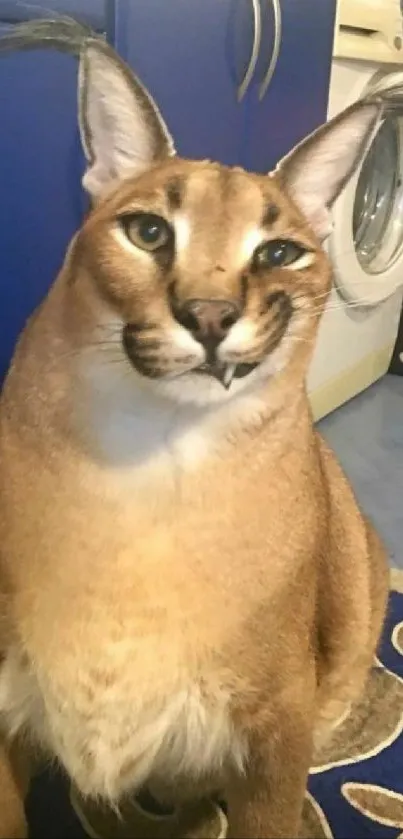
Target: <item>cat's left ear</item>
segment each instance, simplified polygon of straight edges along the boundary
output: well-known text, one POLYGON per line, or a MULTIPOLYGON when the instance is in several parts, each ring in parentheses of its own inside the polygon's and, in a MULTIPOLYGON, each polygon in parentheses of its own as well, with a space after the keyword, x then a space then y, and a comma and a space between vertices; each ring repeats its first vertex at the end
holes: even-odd
POLYGON ((81 49, 79 69, 79 124, 82 143, 87 162, 87 169, 83 178, 83 185, 94 201, 98 200, 111 185, 128 177, 139 175, 157 163, 173 156, 175 152, 173 142, 163 119, 153 99, 141 82, 108 44, 99 38, 89 38, 81 49))
POLYGON ((383 113, 383 103, 374 101, 370 102, 364 100, 354 104, 305 139, 280 162, 275 173, 281 179, 285 188, 307 219, 320 240, 325 239, 331 231, 331 206, 362 159, 370 141, 374 135, 383 113))

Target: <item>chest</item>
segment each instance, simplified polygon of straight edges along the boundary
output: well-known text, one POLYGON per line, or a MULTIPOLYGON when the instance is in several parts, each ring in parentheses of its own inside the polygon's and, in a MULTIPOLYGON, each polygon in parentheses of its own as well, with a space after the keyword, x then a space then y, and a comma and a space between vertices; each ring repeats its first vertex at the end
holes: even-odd
POLYGON ((123 669, 105 655, 97 663, 84 657, 64 662, 66 678, 40 670, 36 672, 16 650, 11 650, 0 672, 0 718, 10 733, 25 728, 49 751, 58 757, 71 777, 84 794, 96 795, 116 800, 124 793, 140 787, 147 779, 162 781, 185 775, 195 778, 218 773, 230 763, 242 768, 246 752, 245 744, 235 729, 232 717, 232 698, 229 690, 215 677, 205 678, 191 674, 184 661, 177 660, 175 669, 165 667, 162 660, 142 659, 142 655, 127 656, 123 669))

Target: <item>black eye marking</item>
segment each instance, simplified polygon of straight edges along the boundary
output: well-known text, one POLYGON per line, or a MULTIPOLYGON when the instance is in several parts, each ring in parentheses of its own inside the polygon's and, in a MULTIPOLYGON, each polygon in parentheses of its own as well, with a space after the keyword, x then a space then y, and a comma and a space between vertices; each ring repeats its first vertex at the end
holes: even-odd
POLYGON ((167 197, 171 210, 177 210, 180 208, 182 201, 182 183, 179 178, 175 178, 168 184, 167 191, 167 197))
POLYGON ((177 286, 178 284, 176 279, 172 279, 168 287, 168 298, 171 309, 174 311, 176 311, 178 307, 179 309, 180 303, 177 291, 177 286))
POLYGON ((276 239, 264 243, 257 248, 254 254, 251 268, 255 271, 286 267, 297 261, 307 250, 296 242, 289 240, 276 239))
POLYGON ((266 208, 263 217, 262 221, 262 225, 265 226, 272 225, 278 218, 280 214, 280 211, 276 204, 270 203, 266 208))
POLYGON ((288 320, 293 311, 293 305, 289 295, 284 291, 278 290, 267 295, 261 308, 261 315, 267 314, 271 309, 275 308, 274 317, 275 320, 286 318, 288 320))
POLYGON ((248 293, 248 276, 245 272, 241 277, 241 301, 242 309, 246 308, 245 307, 248 293))
POLYGON ((266 299, 266 303, 268 307, 272 307, 276 304, 280 304, 286 300, 290 300, 288 296, 285 291, 278 290, 268 295, 266 299))
POLYGON ((217 265, 215 269, 218 272, 225 273, 226 269, 220 265, 217 265))

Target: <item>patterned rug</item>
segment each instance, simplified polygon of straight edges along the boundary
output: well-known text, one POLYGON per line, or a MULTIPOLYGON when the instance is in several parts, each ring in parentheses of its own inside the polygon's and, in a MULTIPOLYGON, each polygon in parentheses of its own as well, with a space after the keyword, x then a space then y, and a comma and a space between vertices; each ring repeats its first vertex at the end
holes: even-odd
MULTIPOLYGON (((330 746, 321 752, 320 763, 312 769, 304 810, 303 836, 314 839, 403 839, 403 572, 393 573, 388 613, 377 665, 373 670, 365 699, 338 731, 330 746)), ((87 835, 109 839, 142 839, 146 836, 174 836, 179 839, 178 825, 164 828, 163 820, 151 820, 147 827, 135 812, 123 823, 110 813, 104 818, 100 812, 87 812, 85 819, 78 820, 69 801, 68 791, 62 778, 44 773, 34 784, 28 806, 31 839, 61 839, 66 836, 72 839, 84 839, 87 835)), ((202 817, 198 828, 193 819, 190 828, 180 832, 181 837, 203 838, 223 836, 221 820, 213 813, 209 826, 202 817)))
POLYGON ((312 770, 305 808, 305 833, 313 839, 349 839, 388 839, 403 838, 403 572, 397 572, 392 574, 392 589, 383 637, 379 652, 378 667, 373 670, 367 693, 361 705, 339 730, 327 752, 321 754, 320 764, 312 770))

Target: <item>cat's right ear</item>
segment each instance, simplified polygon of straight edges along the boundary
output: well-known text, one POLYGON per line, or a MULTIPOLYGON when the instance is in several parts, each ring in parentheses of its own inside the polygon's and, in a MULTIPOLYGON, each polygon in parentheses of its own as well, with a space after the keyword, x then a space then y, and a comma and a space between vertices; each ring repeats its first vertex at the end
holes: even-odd
POLYGON ((94 39, 88 42, 81 52, 79 70, 79 124, 82 143, 87 162, 87 168, 83 178, 83 185, 94 202, 114 183, 147 170, 155 163, 175 154, 173 141, 153 99, 127 66, 108 45, 94 39))
POLYGON ((380 98, 359 101, 318 129, 287 155, 279 164, 277 172, 285 187, 307 219, 320 239, 325 239, 331 231, 331 207, 345 184, 362 160, 369 143, 379 124, 385 109, 385 101, 380 98))

